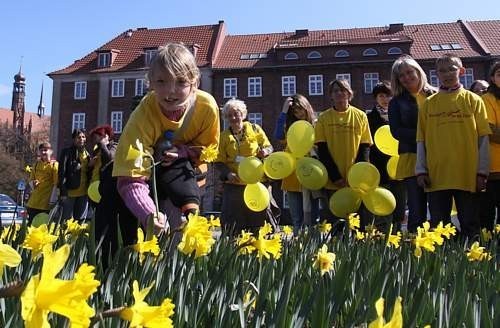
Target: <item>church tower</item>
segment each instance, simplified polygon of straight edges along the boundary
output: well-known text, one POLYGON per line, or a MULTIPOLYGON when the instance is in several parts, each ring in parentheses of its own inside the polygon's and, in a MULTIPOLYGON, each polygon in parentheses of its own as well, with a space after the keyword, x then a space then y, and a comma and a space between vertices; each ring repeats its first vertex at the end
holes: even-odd
POLYGON ((23 76, 20 68, 19 72, 14 77, 12 100, 11 110, 14 112, 13 123, 13 127, 15 131, 18 140, 23 138, 24 132, 24 126, 25 104, 25 77, 23 76))

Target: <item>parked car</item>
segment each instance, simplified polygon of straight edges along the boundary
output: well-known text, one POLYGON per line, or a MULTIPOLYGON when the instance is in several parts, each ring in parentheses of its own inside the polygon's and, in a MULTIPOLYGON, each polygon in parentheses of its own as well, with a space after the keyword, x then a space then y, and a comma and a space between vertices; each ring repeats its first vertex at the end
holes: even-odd
POLYGON ((27 211, 25 207, 19 205, 9 196, 4 194, 0 194, 0 210, 1 226, 8 225, 15 223, 22 223, 27 217, 27 211))

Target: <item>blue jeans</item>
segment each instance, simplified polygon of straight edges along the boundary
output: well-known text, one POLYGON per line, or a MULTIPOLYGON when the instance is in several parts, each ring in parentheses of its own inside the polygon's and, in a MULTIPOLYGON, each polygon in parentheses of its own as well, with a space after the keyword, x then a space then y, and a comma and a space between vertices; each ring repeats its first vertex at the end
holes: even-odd
MULTIPOLYGON (((295 192, 287 191, 288 203, 291 217, 294 228, 294 232, 297 233, 304 223, 304 217, 303 196, 302 192, 295 192)), ((315 223, 319 215, 319 199, 315 199, 310 196, 311 208, 311 224, 315 223)))

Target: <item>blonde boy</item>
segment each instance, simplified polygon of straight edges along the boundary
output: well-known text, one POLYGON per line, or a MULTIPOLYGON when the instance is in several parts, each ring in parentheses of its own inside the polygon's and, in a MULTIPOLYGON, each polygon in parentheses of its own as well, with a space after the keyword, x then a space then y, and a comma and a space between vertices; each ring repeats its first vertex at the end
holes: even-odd
POLYGON ((489 168, 488 136, 491 132, 488 123, 485 105, 479 96, 463 88, 460 83, 459 78, 465 70, 460 59, 456 55, 446 54, 437 59, 436 66, 438 77, 441 83, 439 92, 427 99, 419 113, 417 132, 417 162, 416 166, 417 182, 428 191, 431 225, 435 226, 441 221, 450 222, 450 215, 452 204, 452 199, 455 199, 462 234, 472 237, 479 232, 478 217, 479 196, 477 192, 485 189, 489 168))

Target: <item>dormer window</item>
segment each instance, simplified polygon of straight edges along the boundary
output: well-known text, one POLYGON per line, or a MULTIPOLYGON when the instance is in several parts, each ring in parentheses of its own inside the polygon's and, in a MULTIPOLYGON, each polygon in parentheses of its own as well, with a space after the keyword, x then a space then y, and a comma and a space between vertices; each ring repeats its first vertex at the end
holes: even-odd
POLYGON ((158 51, 158 49, 154 48, 156 49, 146 49, 144 50, 145 62, 145 66, 149 66, 153 58, 154 58, 158 51))
POLYGON ((102 52, 98 54, 98 67, 100 68, 107 67, 111 66, 111 52, 102 52))
POLYGON ((377 56, 378 54, 377 50, 376 50, 373 48, 369 48, 363 51, 363 56, 377 56))
POLYGON ((322 58, 322 55, 317 51, 311 51, 307 56, 308 59, 317 59, 322 58))
POLYGON ((402 54, 402 50, 398 47, 391 47, 387 52, 388 55, 398 55, 402 54))
POLYGON ((335 57, 340 58, 345 57, 349 57, 350 55, 348 51, 343 49, 341 50, 336 51, 335 56, 335 57))
POLYGON ((300 57, 296 54, 298 53, 292 52, 287 53, 284 57, 284 60, 296 60, 300 57))

